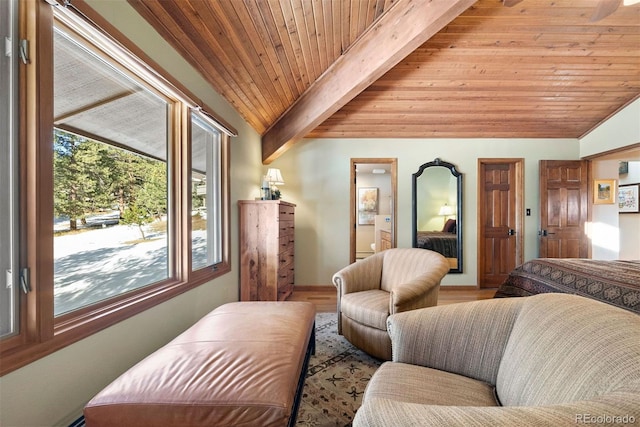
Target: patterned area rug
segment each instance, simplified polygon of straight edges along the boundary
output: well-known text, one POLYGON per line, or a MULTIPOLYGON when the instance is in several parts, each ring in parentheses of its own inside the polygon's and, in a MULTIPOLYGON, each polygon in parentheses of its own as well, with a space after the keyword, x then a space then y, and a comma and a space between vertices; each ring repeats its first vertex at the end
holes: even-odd
POLYGON ((302 398, 298 414, 296 426, 314 427, 345 426, 350 426, 356 410, 360 406, 363 393, 368 382, 375 370, 380 366, 381 362, 354 347, 343 337, 337 334, 337 315, 333 313, 317 313, 316 318, 316 354, 311 357, 302 398))

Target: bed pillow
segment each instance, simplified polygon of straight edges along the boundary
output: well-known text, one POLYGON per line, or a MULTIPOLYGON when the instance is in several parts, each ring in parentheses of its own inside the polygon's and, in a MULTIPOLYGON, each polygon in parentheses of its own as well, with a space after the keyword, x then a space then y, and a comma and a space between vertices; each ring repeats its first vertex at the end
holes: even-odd
POLYGON ((453 233, 455 230, 456 224, 456 220, 452 219, 448 219, 450 220, 447 220, 443 228, 442 232, 453 233))

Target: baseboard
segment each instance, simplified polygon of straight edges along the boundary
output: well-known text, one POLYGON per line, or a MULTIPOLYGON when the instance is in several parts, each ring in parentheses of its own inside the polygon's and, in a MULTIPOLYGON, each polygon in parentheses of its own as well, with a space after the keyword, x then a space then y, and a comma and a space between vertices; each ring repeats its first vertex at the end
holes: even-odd
POLYGON ((441 285, 439 290, 450 291, 454 290, 467 291, 475 291, 482 290, 482 289, 476 286, 462 285, 459 286, 455 285, 441 285))
POLYGON ((331 285, 306 285, 302 286, 298 285, 294 285, 294 292, 296 291, 307 292, 314 292, 312 291, 321 292, 335 292, 336 290, 335 286, 331 285))

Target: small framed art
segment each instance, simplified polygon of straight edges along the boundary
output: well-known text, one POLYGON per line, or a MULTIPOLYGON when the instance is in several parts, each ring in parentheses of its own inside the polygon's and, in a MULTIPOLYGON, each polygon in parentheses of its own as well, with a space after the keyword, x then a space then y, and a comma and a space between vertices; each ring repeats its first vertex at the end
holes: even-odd
POLYGON ((373 225, 375 217, 378 211, 378 188, 374 187, 370 187, 366 188, 362 187, 358 189, 358 225, 373 225))
POLYGON ((594 204, 615 204, 615 197, 616 193, 615 188, 616 180, 612 179, 608 179, 604 180, 594 180, 594 204))
POLYGON ((640 184, 636 183, 637 184, 620 185, 618 191, 618 201, 619 213, 640 213, 640 205, 639 200, 640 184))

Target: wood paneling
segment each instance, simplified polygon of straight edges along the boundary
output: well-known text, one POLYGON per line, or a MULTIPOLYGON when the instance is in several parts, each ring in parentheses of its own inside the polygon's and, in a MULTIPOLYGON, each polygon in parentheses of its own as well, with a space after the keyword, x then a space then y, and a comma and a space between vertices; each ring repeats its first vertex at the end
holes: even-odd
MULTIPOLYGON (((504 7, 500 0, 479 0, 379 78, 367 79, 354 70, 339 76, 331 76, 332 64, 348 55, 364 34, 378 31, 383 18, 396 8, 406 14, 405 19, 410 20, 419 0, 182 0, 177 2, 154 0, 128 0, 132 5, 233 105, 255 130, 264 136, 283 117, 282 127, 307 132, 301 123, 311 126, 307 137, 324 138, 432 137, 579 138, 640 95, 640 4, 619 7, 611 16, 591 23, 598 0, 523 0, 513 7, 504 7), (332 87, 352 88, 359 95, 334 112, 340 98, 332 87), (308 93, 313 108, 291 108, 308 93), (362 93, 357 85, 369 85, 362 93), (325 120, 316 126, 312 118, 325 120)), ((292 135, 282 134, 267 145, 273 159, 288 147, 280 145, 292 135)), ((383 52, 390 44, 381 39, 376 46, 383 52)))

